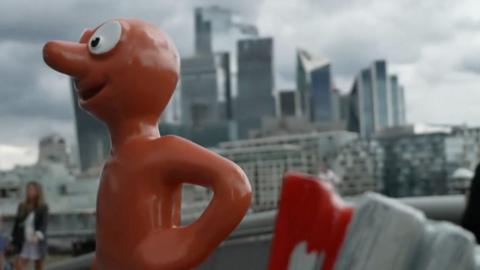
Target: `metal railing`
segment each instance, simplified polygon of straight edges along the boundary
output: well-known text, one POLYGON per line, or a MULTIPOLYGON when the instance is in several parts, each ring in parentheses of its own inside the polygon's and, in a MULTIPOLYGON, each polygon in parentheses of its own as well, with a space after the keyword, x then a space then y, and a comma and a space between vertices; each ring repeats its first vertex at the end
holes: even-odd
MULTIPOLYGON (((249 270, 260 269, 266 269, 266 263, 268 259, 269 245, 274 226, 276 211, 269 211, 252 214, 246 217, 237 228, 212 256, 207 261, 204 266, 199 267, 199 269, 221 269, 222 261, 228 262, 230 266, 234 264, 233 260, 245 262, 252 261, 250 256, 253 253, 257 254, 259 258, 254 262, 256 266, 248 266, 249 270), (213 262, 217 266, 211 266, 213 262)), ((465 196, 457 195, 450 196, 437 196, 421 197, 401 198, 397 200, 411 206, 425 213, 428 218, 436 220, 444 220, 459 224, 465 205, 465 196)), ((90 269, 93 257, 93 253, 67 260, 48 267, 47 270, 85 270, 90 269)), ((352 198, 346 200, 355 203, 356 199, 352 198)), ((237 269, 247 269, 244 265, 237 269)))

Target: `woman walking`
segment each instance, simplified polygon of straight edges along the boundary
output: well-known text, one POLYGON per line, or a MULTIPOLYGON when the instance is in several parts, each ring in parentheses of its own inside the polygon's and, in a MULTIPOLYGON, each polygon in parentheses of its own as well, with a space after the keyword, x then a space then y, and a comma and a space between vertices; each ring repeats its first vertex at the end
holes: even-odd
POLYGON ((45 201, 41 185, 35 181, 27 183, 25 200, 19 204, 12 233, 12 243, 17 256, 15 263, 15 270, 25 270, 29 262, 33 262, 36 270, 44 270, 44 259, 47 253, 47 243, 46 234, 48 218, 48 207, 45 201))

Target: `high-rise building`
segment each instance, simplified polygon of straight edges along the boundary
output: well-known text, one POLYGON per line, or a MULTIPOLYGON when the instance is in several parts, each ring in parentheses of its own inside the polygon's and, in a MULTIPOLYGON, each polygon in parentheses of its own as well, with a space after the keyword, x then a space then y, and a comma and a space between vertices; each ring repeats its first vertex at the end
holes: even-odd
POLYGON ((372 77, 370 69, 363 69, 355 79, 351 95, 350 103, 351 107, 348 128, 349 126, 349 130, 359 132, 364 137, 371 137, 375 132, 375 115, 374 98, 372 84, 372 77))
POLYGON ((392 107, 390 91, 389 82, 387 72, 387 66, 385 60, 378 60, 373 63, 371 67, 372 84, 373 98, 374 102, 373 102, 375 114, 375 130, 377 131, 383 129, 392 125, 392 107))
POLYGON ((262 118, 275 117, 275 101, 273 95, 274 84, 273 73, 273 42, 272 38, 258 38, 254 39, 249 39, 238 41, 238 91, 234 108, 234 117, 238 125, 239 138, 246 138, 251 130, 257 129, 261 127, 262 118))
POLYGON ((332 91, 334 87, 332 81, 330 63, 328 60, 322 58, 314 57, 304 50, 298 50, 297 55, 297 88, 299 92, 299 106, 302 114, 308 119, 313 122, 320 123, 331 123, 336 120, 334 108, 332 91))
POLYGON ((397 126, 401 125, 400 116, 400 93, 398 81, 398 77, 396 75, 392 75, 389 79, 390 83, 390 88, 392 104, 392 118, 393 126, 397 126))
POLYGON ((199 55, 203 54, 207 54, 228 52, 230 56, 230 62, 229 60, 232 92, 233 96, 236 94, 238 65, 237 60, 237 42, 242 39, 258 38, 258 31, 256 27, 228 9, 217 6, 208 6, 206 7, 199 7, 195 9, 195 54, 199 55))
POLYGON ((400 126, 406 124, 405 113, 405 106, 404 93, 403 86, 399 85, 398 78, 395 74, 390 77, 390 87, 392 107, 392 119, 393 121, 392 126, 400 126))
MULTIPOLYGON (((237 85, 238 69, 237 42, 242 39, 257 38, 258 34, 257 28, 253 25, 245 21, 231 10, 217 6, 209 6, 195 8, 195 56, 215 57, 216 60, 215 65, 217 67, 217 88, 218 100, 221 104, 216 105, 220 113, 220 117, 223 122, 227 121, 229 138, 235 140, 238 136, 238 129, 237 122, 233 120, 233 110, 234 106, 232 97, 236 95, 238 84, 237 85), (219 66, 221 70, 218 70, 219 66)), ((184 90, 189 86, 184 86, 184 90)))
POLYGON ((103 123, 85 111, 79 106, 77 94, 75 92, 73 82, 71 83, 74 108, 76 129, 80 166, 80 171, 85 172, 91 169, 101 167, 103 163, 108 157, 110 149, 110 141, 107 128, 103 123))
POLYGON ((229 52, 234 56, 231 58, 235 58, 236 46, 236 42, 241 39, 258 37, 258 31, 255 26, 243 21, 241 18, 228 9, 217 6, 209 6, 207 7, 199 7, 195 9, 195 54, 210 54, 216 52, 229 52))
POLYGON ((404 88, 403 86, 399 86, 398 91, 399 89, 399 115, 400 123, 404 125, 407 123, 406 116, 406 112, 405 93, 404 88))
POLYGON ((297 100, 296 95, 296 91, 288 90, 290 91, 282 91, 278 92, 277 96, 278 98, 277 103, 278 101, 278 111, 280 116, 282 117, 291 116, 295 116, 296 114, 296 106, 297 100))
POLYGON ((364 137, 370 137, 382 130, 393 126, 406 125, 405 116, 404 92, 403 87, 399 85, 397 76, 388 76, 386 62, 381 60, 375 62, 368 68, 364 69, 356 76, 350 96, 350 115, 347 126, 349 130, 358 132, 364 137))
POLYGON ((218 96, 219 88, 223 86, 220 82, 223 73, 216 55, 212 54, 205 54, 182 59, 181 81, 180 84, 181 92, 182 124, 196 128, 203 127, 216 122, 220 120, 222 106, 221 106, 218 96))

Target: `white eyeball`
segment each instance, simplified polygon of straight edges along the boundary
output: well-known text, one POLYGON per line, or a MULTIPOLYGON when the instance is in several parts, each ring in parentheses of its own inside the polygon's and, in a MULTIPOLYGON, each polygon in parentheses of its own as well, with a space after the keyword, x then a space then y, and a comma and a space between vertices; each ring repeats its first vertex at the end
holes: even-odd
POLYGON ((107 52, 114 48, 119 41, 121 37, 122 32, 122 28, 120 22, 114 20, 112 21, 108 21, 103 24, 97 29, 88 42, 88 47, 90 52, 94 54, 102 54, 107 52))

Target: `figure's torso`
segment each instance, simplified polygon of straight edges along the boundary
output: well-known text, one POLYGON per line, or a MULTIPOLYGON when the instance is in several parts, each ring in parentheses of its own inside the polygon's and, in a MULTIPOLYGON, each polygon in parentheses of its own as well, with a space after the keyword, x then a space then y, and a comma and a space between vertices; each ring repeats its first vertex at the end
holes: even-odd
POLYGON ((103 170, 99 188, 97 207, 97 256, 102 259, 98 263, 100 269, 130 269, 123 260, 129 261, 137 247, 153 231, 171 228, 179 225, 180 219, 181 193, 181 184, 170 182, 165 175, 165 168, 162 168, 162 162, 157 162, 164 157, 168 157, 168 153, 162 152, 161 145, 161 138, 154 140, 145 140, 129 144, 118 150, 106 163, 103 170))

